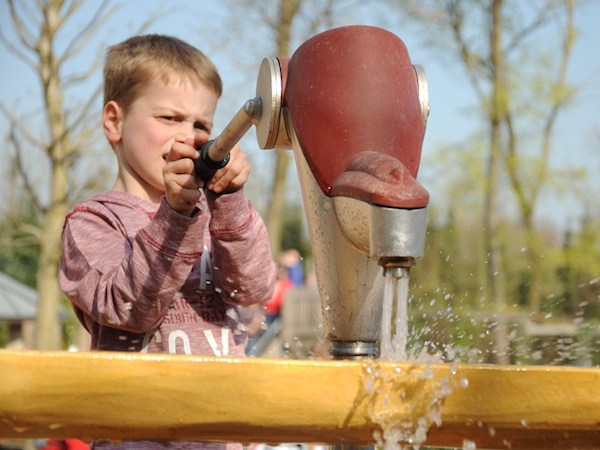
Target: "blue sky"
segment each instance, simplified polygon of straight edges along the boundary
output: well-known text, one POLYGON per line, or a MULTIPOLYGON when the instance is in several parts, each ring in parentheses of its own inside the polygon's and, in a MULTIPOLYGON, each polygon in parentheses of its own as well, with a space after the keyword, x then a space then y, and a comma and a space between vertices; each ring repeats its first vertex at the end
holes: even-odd
MULTIPOLYGON (((263 53, 259 56, 261 49, 256 47, 256 69, 252 68, 253 53, 242 45, 255 30, 255 25, 250 21, 240 30, 227 30, 218 26, 226 15, 225 2, 206 0, 199 2, 191 0, 174 0, 163 2, 156 0, 133 0, 120 3, 120 10, 97 35, 97 41, 72 64, 81 67, 89 67, 99 56, 94 49, 102 43, 115 43, 131 35, 150 12, 162 7, 165 14, 147 31, 176 35, 203 49, 211 56, 221 71, 225 84, 224 96, 217 113, 216 130, 221 129, 247 98, 253 97, 258 65, 262 56, 271 56, 270 43, 265 42, 263 53), (226 44, 226 52, 218 48, 221 43, 226 44)), ((600 1, 594 0, 583 4, 576 20, 580 35, 573 57, 569 77, 572 82, 583 86, 576 103, 558 121, 553 162, 555 167, 584 166, 593 174, 600 170, 600 53, 597 48, 600 43, 600 1)), ((463 72, 458 68, 448 66, 445 59, 420 47, 418 35, 391 30, 400 35, 409 48, 413 62, 425 67, 429 83, 431 110, 423 152, 422 177, 431 184, 432 203, 436 202, 436 191, 443 192, 444 181, 427 172, 427 157, 442 146, 467 140, 479 125, 474 111, 475 101, 463 72)), ((24 112, 30 109, 31 100, 37 93, 37 82, 30 70, 0 47, 0 61, 4 70, 0 71, 0 102, 17 112, 24 112)), ((560 200, 548 196, 539 215, 548 218, 561 225, 570 223, 581 215, 580 203, 568 198, 560 200)), ((599 201, 592 198, 600 197, 600 178, 593 176, 588 189, 592 204, 600 210, 599 201)), ((8 30, 7 6, 3 2, 0 7, 0 29, 8 30)), ((360 16, 363 24, 378 25, 378 19, 366 10, 360 16)), ((249 138, 245 147, 248 153, 260 152, 249 138)), ((84 24, 81 18, 71 22, 72 33, 84 24)), ((0 117, 0 132, 4 135, 7 123, 0 117)), ((99 83, 100 73, 99 69, 94 81, 99 83)), ((88 84, 81 89, 91 89, 88 84)))

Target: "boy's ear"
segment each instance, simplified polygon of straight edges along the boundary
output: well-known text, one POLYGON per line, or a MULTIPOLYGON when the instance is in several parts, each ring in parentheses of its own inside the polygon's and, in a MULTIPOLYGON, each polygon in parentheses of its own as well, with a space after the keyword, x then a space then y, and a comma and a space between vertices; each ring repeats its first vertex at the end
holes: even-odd
POLYGON ((102 122, 104 133, 107 139, 113 146, 121 141, 122 127, 123 111, 116 101, 110 101, 103 107, 102 122))

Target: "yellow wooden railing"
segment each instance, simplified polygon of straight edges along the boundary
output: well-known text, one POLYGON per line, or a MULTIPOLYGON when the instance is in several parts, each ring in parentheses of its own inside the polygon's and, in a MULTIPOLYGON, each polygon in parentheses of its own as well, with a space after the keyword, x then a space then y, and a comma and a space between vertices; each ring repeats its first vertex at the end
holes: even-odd
POLYGON ((373 443, 375 431, 397 427, 409 433, 425 422, 427 445, 461 447, 465 441, 472 441, 478 449, 584 449, 600 448, 600 369, 518 366, 397 364, 379 361, 320 361, 249 358, 245 359, 97 352, 70 353, 1 350, 0 355, 0 438, 41 438, 198 440, 277 443, 282 442, 373 443), (442 424, 432 423, 437 409, 442 424))

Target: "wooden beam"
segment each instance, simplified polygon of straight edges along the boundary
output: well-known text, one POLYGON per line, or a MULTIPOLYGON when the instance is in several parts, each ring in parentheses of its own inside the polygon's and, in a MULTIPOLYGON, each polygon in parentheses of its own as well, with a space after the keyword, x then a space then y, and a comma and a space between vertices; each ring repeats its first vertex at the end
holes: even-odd
POLYGON ((428 429, 426 445, 463 447, 463 440, 472 440, 478 449, 494 448, 535 449, 597 448, 600 441, 600 369, 520 366, 397 364, 379 361, 319 361, 251 358, 243 359, 99 352, 70 353, 0 350, 0 438, 47 438, 197 440, 277 443, 282 442, 371 443, 376 430, 395 429, 409 434, 421 425, 428 429), (438 427, 432 418, 437 411, 442 422, 438 427))

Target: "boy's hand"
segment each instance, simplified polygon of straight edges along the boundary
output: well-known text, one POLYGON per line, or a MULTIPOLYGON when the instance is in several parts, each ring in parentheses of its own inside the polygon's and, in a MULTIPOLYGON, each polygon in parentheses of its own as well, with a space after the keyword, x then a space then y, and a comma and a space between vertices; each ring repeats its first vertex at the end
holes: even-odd
POLYGON ((232 193, 242 188, 247 181, 251 170, 246 154, 237 145, 230 151, 230 160, 226 166, 216 171, 213 177, 204 185, 204 181, 196 177, 193 160, 199 156, 192 140, 188 139, 184 142, 175 142, 171 148, 163 172, 165 187, 165 195, 168 203, 175 211, 188 216, 192 214, 200 197, 200 189, 204 187, 218 194, 232 193))
POLYGON ((206 188, 218 194, 232 193, 242 188, 247 181, 251 170, 246 154, 237 145, 230 151, 230 160, 226 166, 216 171, 213 177, 206 183, 206 188))
POLYGON ((163 169, 163 176, 165 187, 165 194, 167 202, 172 209, 184 215, 191 216, 200 197, 200 193, 199 189, 203 187, 203 181, 196 178, 195 173, 193 159, 198 158, 198 151, 194 148, 194 144, 193 140, 189 139, 184 142, 174 142, 167 158, 167 162, 163 169))

